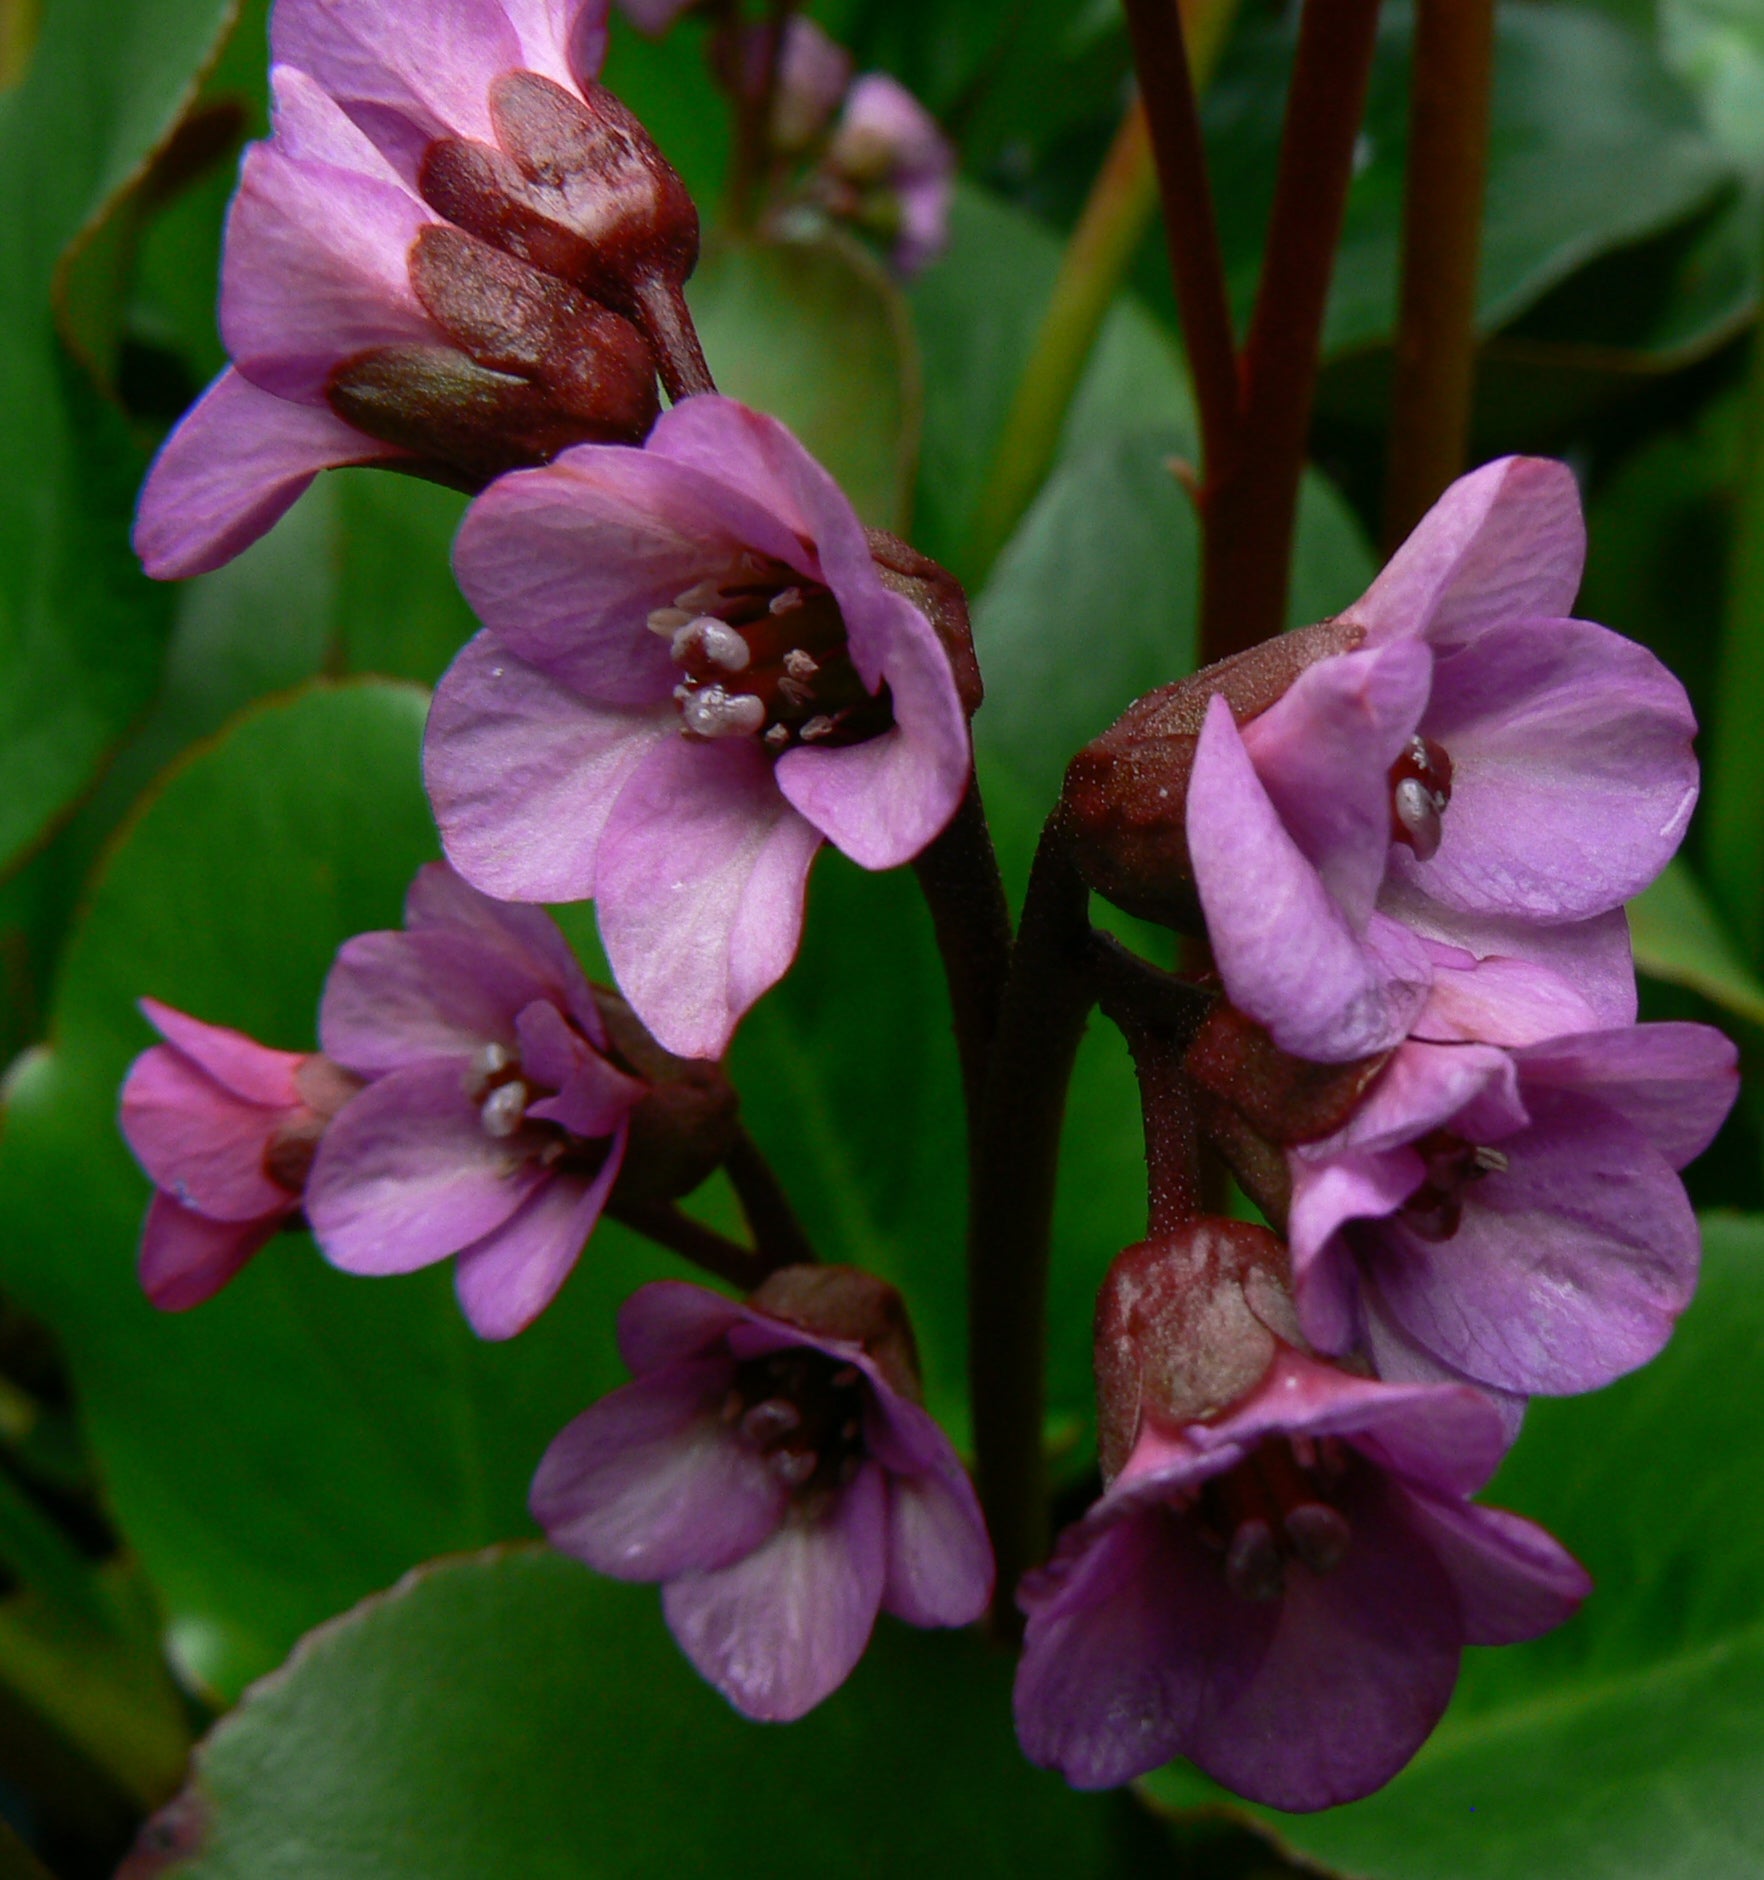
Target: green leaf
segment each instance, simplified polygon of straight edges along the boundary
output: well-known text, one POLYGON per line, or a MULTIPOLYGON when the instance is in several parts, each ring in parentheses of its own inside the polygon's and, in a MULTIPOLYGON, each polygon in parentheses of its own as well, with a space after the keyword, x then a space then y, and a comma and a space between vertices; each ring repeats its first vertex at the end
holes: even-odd
POLYGON ((101 758, 151 693, 172 602, 138 573, 125 534, 143 458, 120 418, 57 352, 49 305, 52 274, 62 250, 168 135, 231 16, 231 0, 146 0, 119 10, 106 0, 63 0, 49 10, 25 82, 0 113, 0 327, 9 339, 0 363, 0 431, 30 473, 9 475, 0 489, 0 724, 0 869, 14 862, 90 781, 101 758))
POLYGON ((1638 970, 1654 978, 1695 990, 1733 1015, 1755 1025, 1764 1025, 1764 986, 1746 964, 1686 862, 1674 860, 1651 887, 1628 906, 1633 951, 1638 970))
MULTIPOLYGON (((1591 259, 1664 230, 1709 204, 1734 171, 1701 127, 1695 104, 1636 32, 1581 7, 1539 4, 1500 9, 1478 312, 1485 331, 1504 325, 1591 259)), ((1326 351, 1336 353, 1385 343, 1395 324, 1412 34, 1411 9, 1390 8, 1381 27, 1362 143, 1364 160, 1352 187, 1326 327, 1326 351)), ((1292 37, 1284 29, 1242 33, 1207 98, 1206 111, 1228 272, 1237 306, 1246 315, 1260 266, 1292 37)), ((1149 255, 1141 279, 1155 280, 1149 255)))
POLYGON ((1120 1799, 1076 1795, 1021 1760, 1009 1726, 1010 1659, 973 1637, 915 1634, 887 1619, 848 1686, 785 1732, 745 1723, 694 1675, 664 1631, 654 1590, 607 1583, 559 1555, 518 1550, 428 1567, 308 1640, 287 1668, 259 1687, 204 1745, 188 1792, 147 1834, 159 1873, 187 1880, 455 1880, 502 1873, 528 1880, 636 1880, 657 1875, 742 1880, 801 1874, 1102 1875, 1113 1871, 1120 1799))
MULTIPOLYGON (((1367 1880, 1640 1880, 1697 1880, 1755 1872, 1764 1861, 1764 1745, 1756 1726, 1757 1693, 1764 1681, 1764 1623, 1757 1592, 1764 1575, 1764 1528, 1756 1488, 1764 1467, 1764 1219, 1709 1216, 1702 1290, 1667 1352, 1647 1368, 1592 1398, 1534 1401, 1522 1439, 1488 1496, 1547 1524, 1592 1570, 1599 1588, 1580 1615, 1557 1633, 1527 1646, 1469 1651, 1455 1705, 1416 1763, 1375 1798, 1306 1818, 1250 1811, 1299 1853, 1367 1880)), ((1179 1764, 1151 1779, 1147 1787, 1166 1806, 1216 1802, 1222 1793, 1179 1764)))
POLYGON ((184 1316, 156 1314, 134 1282, 134 1251, 148 1188, 115 1129, 116 1092, 130 1059, 152 1039, 132 1002, 143 993, 289 1049, 313 1048, 317 994, 337 945, 355 932, 397 924, 404 887, 435 846, 417 769, 424 696, 411 687, 360 683, 315 689, 250 713, 174 770, 123 833, 94 882, 62 968, 49 1045, 27 1057, 12 1078, 0 1155, 0 1284, 59 1334, 116 1513, 165 1602, 174 1653, 187 1672, 226 1695, 279 1660, 302 1631, 434 1553, 528 1532, 524 1488, 549 1436, 592 1397, 624 1379, 612 1347, 612 1308, 631 1286, 665 1269, 661 1255, 603 1228, 557 1307, 519 1341, 486 1346, 465 1327, 443 1268, 398 1281, 351 1280, 325 1266, 303 1235, 281 1237, 219 1298, 184 1316))
POLYGON ((782 418, 838 480, 867 524, 899 531, 906 526, 919 443, 921 392, 918 356, 906 307, 882 268, 854 243, 833 236, 811 241, 767 242, 725 236, 710 242, 687 291, 707 358, 722 392, 782 418))

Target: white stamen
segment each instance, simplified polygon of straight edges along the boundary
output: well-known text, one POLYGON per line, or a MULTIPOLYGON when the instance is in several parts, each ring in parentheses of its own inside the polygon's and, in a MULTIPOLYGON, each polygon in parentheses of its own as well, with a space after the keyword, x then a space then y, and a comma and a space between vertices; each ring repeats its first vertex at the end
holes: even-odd
POLYGON ((721 583, 711 579, 703 579, 675 597, 675 607, 685 612, 687 618, 703 612, 723 598, 721 583))
POLYGON ((1504 1173, 1510 1168, 1510 1160, 1506 1153, 1488 1146, 1479 1146, 1474 1150, 1471 1160, 1473 1167, 1480 1173, 1504 1173))
POLYGON ((693 689, 682 702, 682 715, 688 729, 701 737, 712 738, 757 733, 765 723, 767 712, 763 702, 753 695, 727 693, 721 685, 709 684, 693 689))
POLYGON ((805 681, 786 674, 778 680, 779 693, 791 704, 800 707, 808 704, 813 696, 812 686, 805 681))
POLYGON ((777 1479, 790 1488, 802 1487, 814 1474, 819 1464, 818 1454, 811 1450, 777 1449, 767 1457, 767 1466, 777 1479))
POLYGON ((795 679, 801 681, 812 679, 819 670, 819 662, 803 649, 797 647, 786 654, 783 663, 785 672, 795 679))
POLYGON ((773 597, 769 604, 769 612, 778 617, 803 605, 803 595, 800 587, 791 586, 782 590, 773 597))
POLYGON ((790 745, 790 733, 788 727, 780 723, 769 728, 765 733, 762 741, 768 750, 776 754, 782 753, 790 745))
POLYGON ((646 623, 648 630, 664 638, 672 638, 679 630, 690 622, 694 616, 684 608, 677 606, 657 608, 649 612, 646 623))
POLYGON ((513 1053, 501 1042, 489 1042, 479 1047, 471 1061, 471 1068, 474 1078, 486 1082, 511 1066, 514 1061, 513 1053))
POLYGON ((834 717, 826 715, 816 715, 805 722, 800 729, 799 736, 803 742, 810 743, 825 739, 837 728, 837 721, 834 717))
POLYGON ((1439 849, 1442 833, 1442 820, 1436 797, 1418 778, 1406 777, 1396 784, 1393 796, 1396 818, 1407 832, 1416 857, 1423 862, 1431 859, 1439 849))
POLYGON ((485 1132, 493 1138, 505 1139, 514 1135, 522 1126, 530 1093, 525 1084, 517 1079, 498 1087, 487 1096, 480 1107, 480 1116, 485 1132))
POLYGON ((679 628, 671 639, 671 652, 674 659, 685 666, 700 660, 731 673, 744 670, 751 663, 751 651, 745 638, 737 631, 715 616, 701 614, 679 628))

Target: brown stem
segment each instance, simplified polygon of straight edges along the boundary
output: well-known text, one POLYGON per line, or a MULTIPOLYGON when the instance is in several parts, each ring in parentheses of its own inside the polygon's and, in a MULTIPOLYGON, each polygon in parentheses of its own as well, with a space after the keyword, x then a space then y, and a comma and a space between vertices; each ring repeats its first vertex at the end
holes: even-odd
POLYGON ((1414 38, 1403 242, 1403 269, 1384 510, 1384 544, 1387 554, 1401 542, 1465 463, 1474 379, 1476 296, 1487 160, 1495 42, 1495 0, 1418 0, 1414 38))
POLYGON ((1125 0, 1137 74, 1149 125, 1160 190, 1167 243, 1209 475, 1233 456, 1242 402, 1232 323, 1196 96, 1181 16, 1175 0, 1125 0))
POLYGON ((1243 365, 1244 398, 1236 451, 1218 475, 1210 471, 1203 497, 1204 535, 1201 617, 1202 660, 1209 663, 1280 633, 1284 625, 1296 513, 1329 287, 1344 216, 1376 39, 1379 0, 1307 0, 1302 13, 1265 259, 1243 365))
POLYGON ((1010 964, 1012 938, 1008 906, 976 779, 971 777, 969 789, 949 826, 915 861, 915 872, 928 906, 947 981, 963 1085, 971 1154, 979 1140, 977 1118, 984 1090, 987 1062, 998 1025, 999 1005, 1010 964))
POLYGON ((637 281, 634 291, 646 335, 655 353, 663 385, 674 404, 691 395, 716 392, 717 388, 710 372, 681 286, 670 278, 654 272, 637 281))
POLYGON ((693 1219, 671 1203, 608 1201, 607 1215, 662 1245, 698 1267, 744 1291, 752 1291, 782 1262, 773 1262, 693 1219))
POLYGON ((1090 1007, 1087 896, 1055 830, 1045 831, 1033 868, 1002 1002, 981 1112, 969 1234, 969 1366, 979 1491, 998 1563, 993 1622, 1002 1633, 1017 1629, 1014 1590, 1022 1572, 1044 1556, 1049 1536, 1043 1443, 1046 1296, 1061 1129, 1069 1082, 1090 1007))
POLYGON ((737 8, 728 37, 731 78, 736 110, 733 160, 727 199, 728 222, 741 231, 753 227, 773 157, 772 128, 784 45, 795 0, 770 0, 764 24, 758 29, 759 85, 749 87, 748 62, 737 8))
POLYGON ((768 1272, 791 1265, 816 1263, 817 1255, 779 1179, 760 1149, 743 1128, 738 1131, 724 1166, 737 1195, 757 1247, 754 1259, 768 1272))

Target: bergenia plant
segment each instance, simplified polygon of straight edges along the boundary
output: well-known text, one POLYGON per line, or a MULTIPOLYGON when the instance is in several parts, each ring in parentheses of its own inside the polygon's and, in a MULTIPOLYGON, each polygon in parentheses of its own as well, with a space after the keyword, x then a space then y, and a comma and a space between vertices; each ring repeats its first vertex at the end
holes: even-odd
MULTIPOLYGON (((595 1834, 657 1806, 628 1771, 670 1757, 670 1807, 691 1814, 702 1765, 742 1769, 741 1820, 786 1870, 906 1872, 921 1861, 839 1819, 798 1858, 794 1758, 845 1757, 834 1791, 915 1815, 950 1737, 997 1735, 989 1780, 1025 1797, 1012 1868, 1042 1871, 1033 1823, 1104 1821, 1068 1791, 1128 1787, 1304 1814, 1416 1783, 1436 1814, 1484 1714, 1407 1778, 1484 1648, 1578 1633, 1501 1659, 1508 1692, 1570 1660, 1633 1672, 1583 1631, 1647 1592, 1574 1495, 1546 1495, 1525 1448, 1562 1398, 1618 1386, 1629 1468, 1681 1414, 1628 1380, 1672 1346, 1704 1262, 1688 1167, 1728 1128, 1741 1058, 1696 998, 1764 1011, 1739 945, 1764 927, 1732 864, 1764 831, 1717 790, 1718 910, 1677 859, 1700 802, 1692 693, 1655 648, 1583 617, 1584 480, 1496 402, 1470 427, 1494 9, 1423 1, 1380 34, 1376 0, 1315 0, 1240 26, 1225 109, 1200 113, 1230 0, 1140 0, 1070 31, 1073 97, 1020 137, 1000 117, 1042 52, 1004 39, 979 61, 860 6, 846 46, 787 1, 272 0, 267 135, 245 148, 219 267, 224 372, 186 408, 145 473, 132 540, 150 577, 218 576, 179 618, 174 686, 116 779, 262 665, 255 618, 212 687, 190 684, 211 597, 319 580, 308 694, 348 720, 340 674, 420 625, 424 703, 388 685, 429 859, 407 850, 383 774, 339 815, 329 745, 302 746, 287 812, 232 781, 203 810, 266 831, 262 852, 207 857, 251 896, 324 909, 322 945, 265 910, 233 957, 169 871, 170 914, 121 968, 69 949, 66 1024, 16 1074, 25 1143, 78 1041, 132 1039, 118 1120, 137 1164, 91 1204, 138 1222, 138 1284, 107 1282, 169 1371, 334 1329, 268 1438, 354 1416, 342 1461, 257 1468, 290 1579, 259 1624, 206 1618, 256 1571, 256 1538, 175 1560, 198 1529, 167 1474, 114 1473, 131 1546, 46 1535, 12 1484, 66 1460, 0 1461, 3 1565, 96 1577, 78 1623, 95 1662, 169 1623, 177 1736, 312 1623, 400 1569, 407 1499, 433 1553, 522 1542, 416 1576, 315 1638, 219 1728, 189 1787, 146 1825, 123 1874, 454 1872, 450 1839, 484 1872, 576 1871, 565 1841, 482 1851, 478 1825, 594 1782, 595 1834), (1321 362, 1386 284, 1329 299, 1355 175, 1408 166, 1381 569, 1338 501, 1340 591, 1294 604, 1294 545, 1321 362), (307 1764, 301 1705, 380 1626, 405 1653, 336 1736, 394 1799, 369 1834, 320 1774, 301 1773, 311 1822, 256 1842, 233 1823, 307 1764), (1132 98, 1058 267, 1028 243, 1041 316, 1002 257, 1021 205, 1060 205, 1089 87, 1120 101, 1129 55, 1132 98), (1112 610, 1109 564, 1153 552, 1195 556, 1197 635, 1132 699, 1151 629, 1112 610), (1260 94, 1287 99, 1261 255, 1207 165, 1260 94), (473 1681, 515 1677, 609 1718, 619 1754, 581 1756, 545 1709, 478 1730, 473 1681), (1114 306, 1155 197, 1163 206, 1181 348, 1114 306), (271 534, 321 471, 369 467, 388 530, 367 548, 314 496, 309 535, 271 534), (455 1634, 412 1617, 474 1576, 528 1575, 592 1624, 459 1600, 455 1634), (1405 56, 1416 78, 1409 130, 1365 118, 1374 59, 1405 56), (1134 496, 1146 423, 1192 409, 1194 437, 1134 496), (1677 1003, 1639 999, 1628 909, 1645 895, 1641 936, 1677 1003), (432 1724, 456 1794, 400 1789, 432 1724), (1121 1138, 1121 1104, 1144 1131, 1144 1226, 1121 1138), (226 1023, 251 1011, 311 1018, 260 1042, 226 1023), (1098 1014, 1125 1047, 1074 1071, 1098 1014)), ((119 322, 102 389, 124 400, 152 357, 140 306, 89 281, 168 186, 174 142, 55 278, 70 330, 119 322)), ((115 838, 117 855, 172 853, 161 825, 221 760, 201 747, 115 838)), ((0 1688, 49 1692, 75 1751, 110 1740, 111 1714, 9 1674, 0 1624, 0 1688)), ((67 921, 55 848, 19 891, 21 933, 67 921)), ((178 1788, 144 1753, 106 1777, 142 1811, 178 1788)), ((1562 273, 1502 252, 1480 306, 1562 273)), ((68 825, 90 857, 111 782, 68 825)), ((1557 30, 1559 9, 1525 9, 1524 46, 1557 30)), ((97 1390, 92 1427, 111 1442, 117 1393, 97 1390)), ((101 871, 86 920, 124 898, 101 871)))

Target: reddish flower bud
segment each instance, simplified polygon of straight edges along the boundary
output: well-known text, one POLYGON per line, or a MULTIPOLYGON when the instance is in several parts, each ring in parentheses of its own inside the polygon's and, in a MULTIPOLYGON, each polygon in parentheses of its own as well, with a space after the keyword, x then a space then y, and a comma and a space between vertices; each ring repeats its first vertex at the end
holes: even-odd
POLYGON ((783 1268, 769 1277, 749 1298, 750 1307, 791 1324, 816 1338, 860 1345, 890 1389, 915 1404, 923 1398, 915 1336, 903 1298, 892 1285, 858 1268, 829 1265, 800 1265, 783 1268))
POLYGON ((1311 1142, 1330 1135, 1344 1126, 1389 1058, 1385 1052, 1344 1064, 1319 1064, 1282 1052, 1262 1026, 1222 1001, 1214 1007, 1185 1054, 1184 1069, 1203 1088, 1227 1102, 1268 1142, 1280 1144, 1311 1142))
POLYGON ((1093 890, 1135 915, 1196 932, 1203 925, 1190 869, 1185 818, 1188 778, 1210 698, 1223 695, 1240 725, 1272 706, 1307 667, 1326 657, 1355 649, 1365 635, 1360 626, 1326 621, 1261 644, 1139 699, 1105 732, 1071 760, 1061 805, 1074 861, 1093 890))
POLYGON ((1223 1218, 1202 1217, 1175 1233, 1137 1244, 1117 1256, 1099 1296, 1095 1327, 1095 1366, 1098 1388, 1100 1462, 1105 1482, 1113 1479, 1125 1462, 1148 1415, 1171 1428, 1211 1417, 1245 1396, 1268 1369, 1279 1343, 1302 1344, 1290 1299, 1287 1256, 1281 1242, 1265 1227, 1223 1218))
POLYGON ((948 658, 963 709, 970 719, 983 703, 984 692, 980 667, 973 645, 968 604, 963 587, 947 569, 886 530, 871 529, 866 532, 873 561, 884 587, 905 597, 928 619, 948 658))

